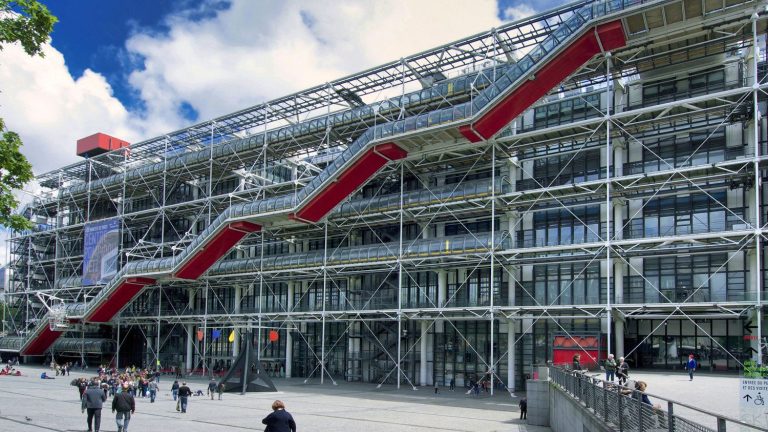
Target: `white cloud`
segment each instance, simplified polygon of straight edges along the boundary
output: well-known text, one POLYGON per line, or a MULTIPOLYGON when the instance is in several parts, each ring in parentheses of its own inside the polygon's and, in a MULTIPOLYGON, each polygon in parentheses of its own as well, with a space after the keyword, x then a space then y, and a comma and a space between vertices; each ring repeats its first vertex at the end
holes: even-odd
POLYGON ((324 82, 488 29, 499 24, 496 1, 484 0, 471 2, 457 1, 408 2, 391 0, 363 2, 348 0, 334 1, 323 0, 311 2, 286 1, 276 8, 274 3, 235 1, 230 9, 219 13, 216 19, 194 22, 182 17, 169 18, 170 31, 163 35, 138 34, 128 40, 129 53, 144 58, 144 68, 132 72, 130 80, 145 102, 150 116, 171 111, 186 101, 199 112, 202 119, 209 118, 252 105, 324 82))
POLYGON ((503 16, 505 20, 514 21, 521 20, 531 16, 539 12, 530 5, 523 3, 517 5, 508 7, 503 11, 503 16))
POLYGON ((0 82, 2 86, 0 96, 0 114, 4 119, 8 128, 20 134, 25 144, 22 150, 32 164, 37 174, 77 160, 74 143, 77 139, 92 134, 96 129, 122 136, 136 138, 135 129, 130 126, 130 115, 119 101, 112 96, 110 87, 103 76, 88 70, 78 79, 73 79, 67 70, 62 54, 47 44, 44 49, 45 57, 28 57, 18 45, 11 45, 0 51, 0 82))
POLYGON ((359 2, 354 0, 268 3, 236 0, 229 9, 202 21, 192 20, 186 12, 167 17, 168 33, 158 34, 138 31, 126 43, 128 55, 142 60, 140 69, 124 71, 147 109, 141 112, 131 112, 116 98, 103 75, 87 69, 81 77, 71 77, 61 53, 49 45, 44 48, 45 58, 30 58, 17 46, 8 46, 0 52, 0 113, 9 128, 19 133, 25 143, 23 150, 39 174, 76 161, 75 140, 99 131, 135 142, 179 128, 187 123, 178 111, 182 103, 188 103, 199 113, 202 120, 253 105, 482 31, 498 25, 497 4, 492 0, 465 1, 441 0, 413 2, 393 0, 359 2))

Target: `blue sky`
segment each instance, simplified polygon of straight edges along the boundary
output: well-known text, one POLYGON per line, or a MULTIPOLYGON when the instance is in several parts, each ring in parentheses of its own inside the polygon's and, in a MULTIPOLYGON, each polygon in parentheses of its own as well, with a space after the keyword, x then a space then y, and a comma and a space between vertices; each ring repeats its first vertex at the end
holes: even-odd
POLYGON ((0 118, 25 141, 22 150, 31 162, 35 173, 44 173, 79 160, 74 151, 76 140, 100 131, 134 143, 319 84, 498 26, 507 19, 524 17, 559 4, 553 1, 505 0, 299 0, 264 1, 246 0, 42 0, 59 19, 43 58, 30 58, 16 45, 0 50, 0 118))
MULTIPOLYGON (((196 21, 213 18, 218 12, 228 9, 231 5, 229 0, 204 1, 200 0, 165 1, 149 0, 138 0, 106 2, 102 0, 48 0, 44 2, 59 19, 52 36, 52 45, 65 56, 67 68, 72 76, 81 76, 87 68, 103 75, 111 86, 115 96, 130 110, 144 110, 144 102, 127 80, 128 72, 142 66, 142 59, 125 51, 125 44, 129 36, 137 33, 166 34, 170 31, 165 19, 170 15, 182 14, 196 21)), ((198 120, 198 113, 190 104, 184 104, 179 108, 182 115, 190 121, 198 120)), ((520 3, 510 0, 499 0, 498 5, 498 17, 503 20, 505 10, 520 3)), ((545 7, 553 7, 557 2, 549 1, 545 7)))
POLYGON ((65 56, 69 72, 74 76, 81 76, 86 69, 97 71, 104 75, 114 91, 115 96, 130 109, 141 109, 143 104, 141 100, 131 88, 126 79, 127 72, 136 67, 140 67, 141 59, 133 58, 126 52, 125 43, 129 36, 142 32, 154 34, 166 33, 169 29, 165 22, 166 16, 174 14, 185 13, 197 20, 210 18, 219 11, 229 7, 229 1, 206 2, 199 0, 159 1, 155 0, 138 0, 106 2, 102 0, 48 0, 43 2, 59 20, 52 34, 52 45, 65 56))

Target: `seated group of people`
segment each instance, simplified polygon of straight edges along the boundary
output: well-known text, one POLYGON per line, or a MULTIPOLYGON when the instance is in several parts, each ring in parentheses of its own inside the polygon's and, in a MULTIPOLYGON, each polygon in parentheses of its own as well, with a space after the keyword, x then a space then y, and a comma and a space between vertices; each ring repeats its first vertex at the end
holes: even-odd
POLYGON ((21 372, 18 370, 9 365, 7 365, 2 369, 0 371, 0 375, 2 375, 21 376, 21 372))

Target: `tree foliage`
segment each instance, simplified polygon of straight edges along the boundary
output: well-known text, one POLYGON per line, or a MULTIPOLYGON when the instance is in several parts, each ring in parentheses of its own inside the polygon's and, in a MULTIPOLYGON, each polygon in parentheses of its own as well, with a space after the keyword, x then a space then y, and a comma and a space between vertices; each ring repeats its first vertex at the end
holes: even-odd
POLYGON ((35 0, 0 0, 0 50, 4 44, 19 42, 27 54, 31 56, 39 55, 43 57, 42 46, 47 40, 57 19, 46 7, 35 0))
POLYGON ((13 193, 13 189, 21 189, 25 184, 33 179, 32 166, 20 151, 22 142, 17 133, 5 129, 4 122, 0 118, 0 224, 15 230, 29 229, 31 222, 21 215, 12 213, 19 203, 13 193))
MULTIPOLYGON (((25 52, 31 56, 43 56, 42 48, 49 36, 57 19, 46 7, 35 0, 0 0, 0 51, 7 44, 20 43, 25 52)), ((23 144, 18 134, 6 129, 2 118, 0 118, 0 224, 16 231, 32 228, 32 223, 23 216, 12 213, 19 203, 13 194, 13 190, 20 189, 28 182, 34 178, 31 165, 19 150, 23 144)))

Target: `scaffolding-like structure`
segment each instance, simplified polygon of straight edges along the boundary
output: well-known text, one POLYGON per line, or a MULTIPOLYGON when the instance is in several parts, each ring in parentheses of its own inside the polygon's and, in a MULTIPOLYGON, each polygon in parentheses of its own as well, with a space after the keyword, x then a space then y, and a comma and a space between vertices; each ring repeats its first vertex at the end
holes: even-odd
POLYGON ((69 348, 117 340, 113 355, 91 360, 165 368, 176 367, 203 374, 224 371, 239 352, 242 334, 253 332, 261 366, 274 375, 414 386, 485 381, 514 392, 536 365, 582 352, 584 360, 600 361, 608 352, 631 359, 634 367, 676 367, 691 352, 711 370, 736 369, 748 358, 763 361, 766 198, 762 188, 768 152, 765 94, 766 2, 737 0, 607 1, 574 3, 341 79, 70 165, 38 177, 45 192, 22 210, 37 226, 10 239, 9 307, 0 352, 59 356, 53 341, 69 348), (84 232, 91 222, 117 219, 120 228, 118 272, 112 280, 94 285, 83 285, 84 232))

